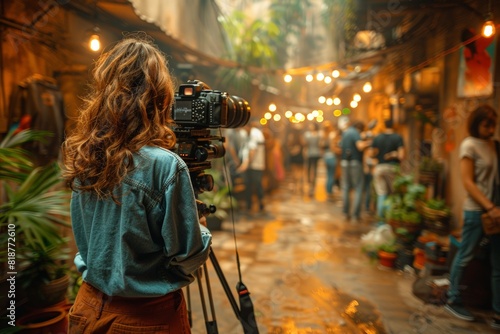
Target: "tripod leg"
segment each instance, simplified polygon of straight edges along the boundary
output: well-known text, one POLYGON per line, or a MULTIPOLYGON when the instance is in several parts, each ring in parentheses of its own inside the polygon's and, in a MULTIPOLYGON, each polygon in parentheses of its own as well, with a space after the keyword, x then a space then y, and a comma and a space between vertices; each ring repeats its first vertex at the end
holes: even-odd
POLYGON ((218 277, 232 307, 235 314, 238 319, 240 319, 240 311, 237 303, 232 293, 225 277, 212 249, 211 250, 209 256, 213 266, 216 272, 218 277))
POLYGON ((207 321, 206 319, 206 323, 207 333, 212 334, 217 334, 218 330, 215 312, 215 308, 213 300, 212 292, 209 277, 207 268, 206 264, 203 266, 205 278, 205 282, 207 287, 207 291, 208 299, 209 300, 212 319, 212 321, 207 321))
POLYGON ((201 268, 196 271, 196 275, 199 289, 202 306, 203 313, 207 331, 207 334, 218 334, 218 330, 217 325, 215 319, 215 314, 211 292, 210 288, 209 279, 207 274, 206 263, 203 266, 205 273, 205 278, 207 286, 211 311, 213 317, 212 321, 208 320, 208 316, 207 311, 206 304, 201 276, 201 268))
POLYGON ((191 298, 189 284, 187 287, 186 285, 187 303, 188 320, 189 322, 190 328, 192 328, 192 315, 191 298))
POLYGON ((237 288, 239 294, 241 311, 231 291, 213 251, 211 249, 209 256, 225 292, 238 320, 239 320, 243 328, 245 334, 257 334, 259 333, 254 313, 253 307, 248 290, 242 282, 239 282, 237 288))

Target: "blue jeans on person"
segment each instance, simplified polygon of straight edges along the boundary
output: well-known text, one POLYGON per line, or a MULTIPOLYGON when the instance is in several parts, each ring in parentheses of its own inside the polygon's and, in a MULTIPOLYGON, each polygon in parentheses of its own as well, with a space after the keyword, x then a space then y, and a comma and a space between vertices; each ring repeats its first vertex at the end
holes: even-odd
POLYGON ((246 177, 245 184, 246 189, 245 190, 245 199, 248 211, 252 211, 253 207, 253 196, 256 195, 258 201, 259 211, 264 211, 264 204, 263 200, 264 196, 263 184, 262 183, 264 171, 260 170, 248 169, 245 176, 246 177))
POLYGON ((372 188, 371 188, 373 177, 372 173, 368 172, 364 172, 364 183, 363 187, 364 197, 364 208, 366 212, 369 212, 370 210, 371 198, 371 194, 372 188))
POLYGON ((307 160, 307 180, 309 184, 310 188, 309 190, 311 194, 313 194, 316 184, 317 177, 318 163, 320 159, 319 155, 318 157, 308 157, 307 160))
POLYGON ((360 219, 361 208, 364 182, 362 162, 357 160, 341 160, 341 183, 343 202, 343 212, 347 219, 351 217, 350 210, 350 196, 351 190, 354 190, 354 196, 353 211, 355 219, 360 219))
MULTIPOLYGON (((460 245, 452 264, 450 272, 450 286, 447 293, 448 303, 457 303, 461 305, 462 301, 460 293, 463 288, 460 285, 464 270, 474 257, 476 248, 483 235, 483 231, 481 221, 481 217, 482 211, 464 211, 463 215, 464 221, 462 231, 462 237, 460 245)), ((500 235, 492 235, 490 238, 490 262, 492 271, 491 275, 492 293, 492 306, 494 311, 500 315, 500 235)))
POLYGON ((327 178, 326 187, 326 191, 328 195, 332 195, 333 193, 333 189, 335 182, 336 171, 337 161, 336 155, 332 153, 328 153, 324 155, 324 161, 326 166, 327 178))

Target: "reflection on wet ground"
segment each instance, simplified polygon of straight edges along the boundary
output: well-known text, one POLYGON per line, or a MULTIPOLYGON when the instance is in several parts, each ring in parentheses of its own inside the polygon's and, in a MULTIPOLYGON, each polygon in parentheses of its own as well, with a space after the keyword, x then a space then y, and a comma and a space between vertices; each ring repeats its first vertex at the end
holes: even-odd
MULTIPOLYGON (((223 223, 223 231, 213 231, 213 250, 232 292, 236 295, 235 287, 238 281, 234 240, 232 230, 234 226, 243 282, 250 291, 260 334, 278 334, 363 333, 372 334, 395 333, 488 333, 492 330, 484 323, 467 323, 453 319, 439 307, 424 304, 411 294, 411 286, 415 278, 393 270, 383 270, 361 251, 360 237, 371 229, 372 221, 368 215, 362 223, 346 222, 342 219, 340 201, 329 202, 319 186, 314 198, 309 198, 285 182, 277 192, 268 196, 265 215, 257 215, 250 217, 235 217, 234 225, 230 222, 223 223)), ((209 262, 208 269, 219 334, 244 333, 242 326, 236 316, 216 274, 209 262)), ((207 333, 199 293, 195 283, 190 288, 194 334, 207 333)))

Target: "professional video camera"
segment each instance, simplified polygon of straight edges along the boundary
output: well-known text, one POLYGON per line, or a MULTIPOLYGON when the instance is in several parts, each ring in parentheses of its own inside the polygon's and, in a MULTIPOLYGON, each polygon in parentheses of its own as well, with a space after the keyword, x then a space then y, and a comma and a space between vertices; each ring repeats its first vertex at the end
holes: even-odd
POLYGON ((179 86, 178 92, 175 96, 175 101, 172 111, 172 118, 175 123, 174 132, 177 138, 176 153, 187 163, 191 176, 193 187, 197 194, 213 190, 213 179, 211 175, 205 174, 204 170, 211 168, 211 159, 223 157, 226 152, 223 145, 225 138, 219 133, 213 133, 214 129, 227 128, 236 128, 244 126, 250 118, 250 107, 247 101, 237 96, 231 96, 224 92, 212 90, 204 83, 198 80, 193 80, 179 86))
MULTIPOLYGON (((211 168, 211 159, 223 157, 226 153, 223 145, 225 138, 221 135, 220 128, 237 128, 246 125, 250 117, 250 107, 247 101, 237 96, 230 96, 224 92, 212 90, 203 82, 195 80, 180 85, 172 111, 172 118, 175 123, 173 130, 177 138, 176 152, 186 163, 189 169, 191 180, 196 196, 205 191, 211 191, 214 185, 213 178, 210 174, 205 174, 204 170, 211 168), (213 133, 218 129, 220 133, 213 133)), ((235 314, 241 323, 245 334, 259 334, 248 289, 241 281, 241 271, 240 280, 237 285, 237 291, 240 301, 239 307, 231 292, 213 251, 211 250, 209 256, 235 314)), ((201 273, 197 271, 198 282, 206 325, 207 333, 218 333, 207 268, 204 264, 204 272, 213 320, 209 321, 206 309, 201 280, 201 273)), ((215 212, 216 208, 212 204, 208 207, 204 202, 197 201, 199 215, 206 215, 215 212)))

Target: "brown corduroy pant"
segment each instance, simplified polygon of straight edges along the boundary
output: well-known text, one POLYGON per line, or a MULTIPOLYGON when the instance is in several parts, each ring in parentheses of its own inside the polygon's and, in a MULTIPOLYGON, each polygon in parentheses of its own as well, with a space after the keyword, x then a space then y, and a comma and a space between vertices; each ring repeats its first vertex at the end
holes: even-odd
POLYGON ((164 296, 149 298, 130 298, 109 296, 88 284, 84 282, 69 313, 69 328, 68 333, 72 334, 85 333, 99 334, 104 333, 160 333, 191 334, 184 296, 181 289, 164 296))

